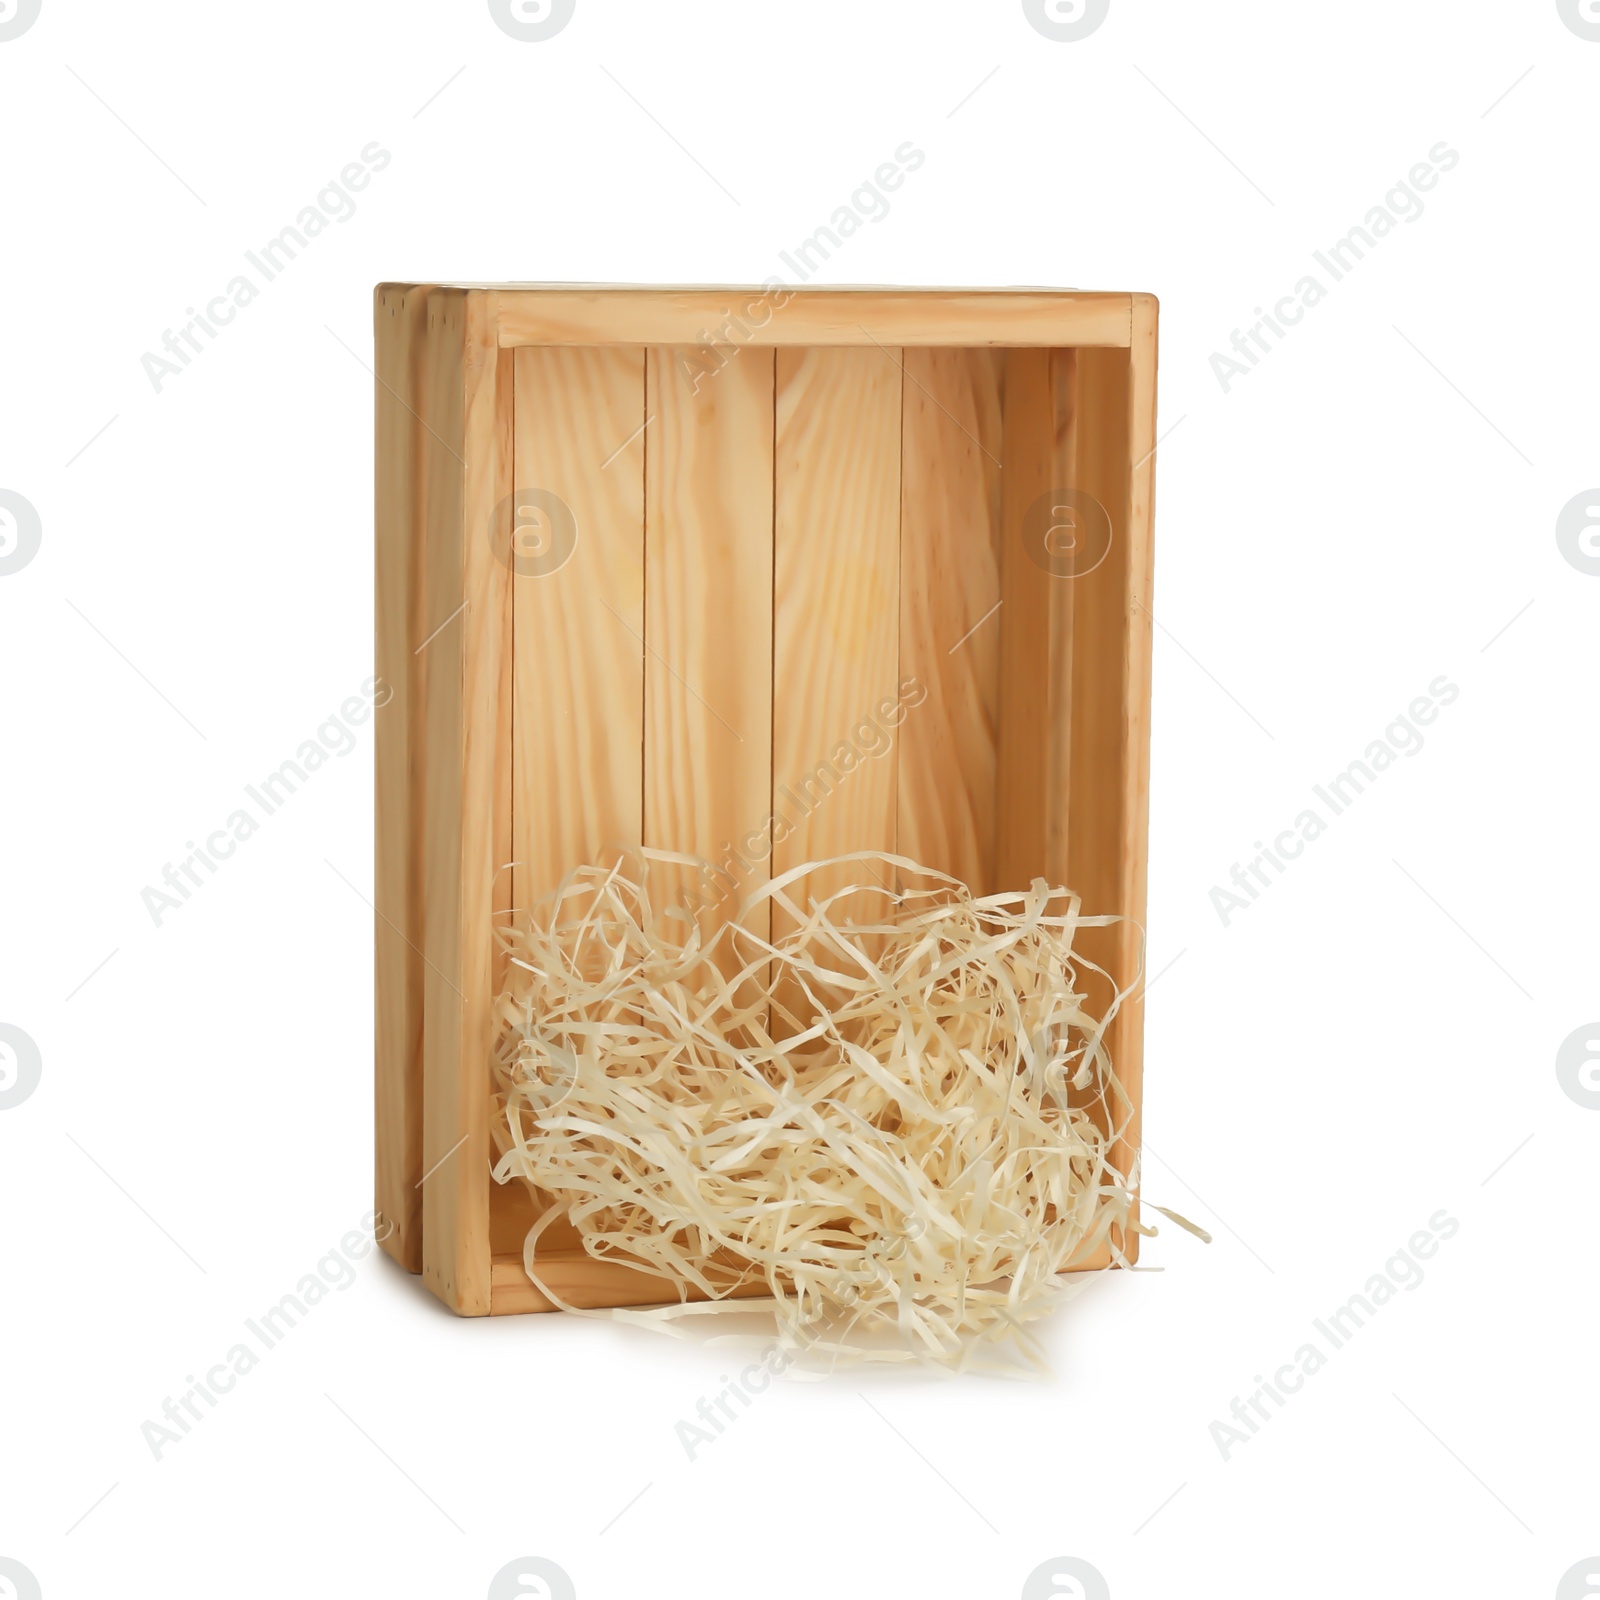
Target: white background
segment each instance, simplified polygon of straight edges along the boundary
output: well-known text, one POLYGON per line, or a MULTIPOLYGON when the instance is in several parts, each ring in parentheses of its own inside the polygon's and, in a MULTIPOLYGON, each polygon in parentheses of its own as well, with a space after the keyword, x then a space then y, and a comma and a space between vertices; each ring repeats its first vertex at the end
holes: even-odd
POLYGON ((1014 1595, 1049 1557, 1090 1561, 1116 1596, 1555 1595, 1563 1572, 1600 1551, 1594 1454, 1598 1112, 1561 1090, 1560 1041, 1596 1018, 1596 577, 1562 558, 1554 532, 1560 508, 1598 482, 1595 186, 1600 48, 1564 25, 1555 3, 1319 7, 1122 0, 1082 43, 1048 41, 1013 2, 789 6, 589 0, 550 42, 514 42, 481 3, 151 8, 45 0, 36 24, 1 47, 0 484, 38 509, 40 553, 0 582, 4 747, 0 1018, 38 1044, 40 1087, 0 1117, 0 1554, 29 1568, 44 1595, 478 1595, 517 1556, 557 1561, 580 1596, 1014 1595), (1102 1279, 1048 1327, 1053 1379, 779 1383, 691 1463, 673 1427, 719 1386, 726 1358, 606 1324, 553 1317, 457 1322, 388 1262, 370 1259, 158 1462, 140 1429, 361 1221, 370 1197, 372 725, 157 928, 140 897, 371 673, 371 287, 382 279, 762 281, 907 139, 928 160, 813 281, 1072 286, 1155 292, 1162 299, 1148 1037, 1146 1192, 1214 1230, 1210 1249, 1167 1226, 1137 1273, 1102 1279), (1209 895, 1443 673, 1460 698, 1258 901, 1223 925, 1209 895), (158 394, 140 362, 374 140, 393 158, 330 228, 158 394), (1209 362, 1443 140, 1460 164, 1228 394, 1209 362), (1210 1429, 1443 1208, 1460 1224, 1425 1269, 1225 1462, 1210 1429))

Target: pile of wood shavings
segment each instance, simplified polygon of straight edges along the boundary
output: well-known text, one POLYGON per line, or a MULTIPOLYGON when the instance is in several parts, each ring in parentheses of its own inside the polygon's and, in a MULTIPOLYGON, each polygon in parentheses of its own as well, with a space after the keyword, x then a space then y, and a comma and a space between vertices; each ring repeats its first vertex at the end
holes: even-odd
MULTIPOLYGON (((497 1005, 497 1181, 524 1180, 546 1205, 524 1248, 529 1277, 561 1305, 538 1275, 537 1241, 553 1220, 569 1217, 590 1256, 640 1267, 719 1301, 756 1279, 771 1292, 781 1345, 836 1361, 916 1361, 960 1369, 1004 1344, 1043 1364, 1024 1328, 1076 1289, 1060 1272, 1107 1242, 1119 1262, 1137 1176, 1112 1166, 1112 1150, 1133 1113, 1101 1041, 1122 994, 1098 1018, 1086 1012, 1078 976, 1094 968, 1073 950, 1076 931, 1115 919, 1080 917, 1078 898, 1036 879, 1030 891, 974 898, 961 883, 899 856, 867 853, 798 868, 768 883, 707 943, 690 917, 653 904, 649 877, 699 863, 664 852, 632 850, 613 866, 574 869, 555 893, 501 931, 512 975, 497 1005), (790 893, 819 867, 848 865, 863 881, 802 906, 790 893), (783 932, 772 942, 749 931, 750 911, 769 903, 783 932)), ((637 1321, 668 1313, 612 1313, 637 1321)))

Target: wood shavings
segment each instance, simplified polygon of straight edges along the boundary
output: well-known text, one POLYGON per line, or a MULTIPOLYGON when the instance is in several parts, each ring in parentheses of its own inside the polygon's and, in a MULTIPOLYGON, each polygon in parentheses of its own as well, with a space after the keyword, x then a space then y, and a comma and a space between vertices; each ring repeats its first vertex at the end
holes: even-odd
POLYGON ((959 1369, 1009 1343, 1040 1362, 1026 1327, 1077 1289, 1061 1271, 1105 1245, 1120 1263, 1138 1173, 1115 1168, 1112 1153, 1133 1114, 1102 1043, 1125 990, 1097 1017, 1085 1008, 1077 931, 1115 920, 1081 917, 1078 898, 1037 878, 1028 891, 974 898, 960 882, 895 855, 864 853, 800 867, 766 884, 715 937, 703 943, 692 919, 653 900, 650 877, 699 862, 663 851, 628 850, 609 868, 576 868, 553 894, 502 930, 511 979, 497 1003, 495 1179, 528 1183, 548 1207, 526 1240, 526 1269, 539 1287, 537 1241, 557 1216, 569 1217, 590 1256, 642 1268, 717 1300, 757 1280, 771 1293, 781 1343, 825 1360, 921 1362, 959 1369), (803 882, 820 866, 849 868, 861 881, 817 900, 801 898, 803 882), (749 931, 749 911, 767 901, 787 914, 775 942, 749 931))

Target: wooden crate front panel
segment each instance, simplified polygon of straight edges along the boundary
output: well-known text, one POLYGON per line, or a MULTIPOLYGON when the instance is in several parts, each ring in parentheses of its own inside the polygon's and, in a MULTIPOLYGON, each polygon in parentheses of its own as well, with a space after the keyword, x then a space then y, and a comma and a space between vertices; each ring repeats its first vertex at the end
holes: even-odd
MULTIPOLYGON (((965 878, 978 892, 1064 877, 1090 908, 1143 918, 1154 307, 1136 296, 1130 345, 1078 350, 813 345, 724 351, 631 344, 495 344, 489 295, 435 290, 432 345, 398 314, 381 370, 426 427, 380 407, 380 516, 405 528, 404 559, 379 557, 380 660, 400 674, 413 709, 380 748, 380 910, 394 926, 380 964, 380 1206, 392 1217, 408 1184, 424 1194, 422 1251, 431 1285, 458 1311, 540 1309, 519 1265, 530 1200, 487 1179, 489 1009, 498 979, 483 931, 493 910, 525 903, 610 844, 644 842, 709 858, 722 872, 720 895, 697 885, 707 933, 769 872, 848 849, 895 849, 965 878), (1022 524, 1041 495, 1075 485, 1098 496, 1114 523, 1111 559, 1083 578, 1050 577, 1022 547, 1022 524), (488 530, 498 507, 534 489, 523 536, 497 557, 488 530), (543 522, 555 501, 569 513, 577 539, 562 560, 560 524, 543 522), (432 628, 437 636, 402 667, 396 640, 432 628), (425 1075, 404 1048, 407 1036, 424 1039, 425 1075)), ((553 1272, 582 1304, 639 1303, 662 1292, 644 1276, 585 1262, 571 1233, 548 1236, 553 1272)), ((1130 1004, 1110 1041, 1119 1075, 1137 1098, 1140 1027, 1130 1004)), ((1123 983, 1133 976, 1140 940, 1132 927, 1106 934, 1095 950, 1123 983)), ((415 1223, 398 1258, 416 1264, 415 1223)))

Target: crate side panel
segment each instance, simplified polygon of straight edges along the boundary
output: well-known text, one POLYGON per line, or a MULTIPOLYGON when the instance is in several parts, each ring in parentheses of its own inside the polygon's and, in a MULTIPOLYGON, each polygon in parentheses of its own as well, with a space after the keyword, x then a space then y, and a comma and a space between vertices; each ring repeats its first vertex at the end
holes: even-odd
POLYGON ((909 710, 900 740, 897 809, 900 853, 965 880, 980 895, 994 888, 996 740, 999 648, 1001 486, 1001 383, 1004 355, 987 349, 906 349, 903 401, 900 672, 909 710))
MULTIPOLYGON (((658 888, 694 908, 706 939, 737 914, 739 899, 768 878, 770 863, 736 856, 733 842, 766 825, 771 809, 772 615, 774 362, 772 350, 746 349, 729 356, 707 349, 664 347, 647 351, 646 546, 646 614, 644 835, 647 845, 703 857, 719 870, 710 882, 684 870, 673 882, 663 872, 658 888)), ((756 917, 750 925, 765 933, 766 922, 756 917)))
MULTIPOLYGON (((1130 919, 1119 956, 1124 971, 1132 971, 1143 959, 1148 902, 1150 755, 1153 649, 1154 505, 1157 428, 1158 303, 1152 295, 1135 294, 1133 300, 1129 363, 1129 436, 1130 476, 1127 565, 1128 625, 1125 640, 1126 717, 1123 773, 1122 902, 1130 919)), ((1115 1026, 1110 1044, 1119 1079, 1133 1106, 1124 1138, 1112 1153, 1119 1167, 1128 1171, 1142 1146, 1144 1031, 1144 984, 1150 975, 1146 966, 1134 1002, 1115 1026)), ((1139 1237, 1135 1232, 1120 1241, 1131 1259, 1137 1260, 1139 1237)), ((1133 1218, 1138 1219, 1138 1199, 1135 1195, 1133 1218)))
MULTIPOLYGON (((895 743, 906 712, 898 692, 901 389, 900 353, 872 348, 821 347, 777 353, 775 470, 773 816, 769 837, 751 842, 771 851, 775 875, 808 861, 864 850, 893 852, 897 840, 895 743)), ((887 866, 857 862, 808 875, 789 891, 798 905, 862 881, 894 886, 887 866)), ((790 914, 774 907, 773 937, 793 929, 790 914)), ((794 1010, 803 997, 796 992, 784 1000, 794 1010)))
MULTIPOLYGON (((386 284, 375 294, 375 661, 380 693, 390 697, 375 717, 374 973, 375 977, 375 1205, 384 1249, 409 1271, 422 1271, 422 1154, 423 934, 420 845, 425 658, 414 655, 422 618, 425 504, 433 443, 425 420, 434 392, 427 383, 429 290, 386 284)), ((431 419, 448 427, 448 417, 431 419)))
MULTIPOLYGON (((1083 948, 1121 988, 1133 984, 1141 972, 1147 867, 1153 454, 1155 439, 1155 321, 1152 301, 1129 352, 1081 351, 1078 482, 1104 505, 1112 524, 1112 551, 1099 567, 1075 581, 1074 682, 1069 876, 1088 913, 1113 913, 1125 919, 1110 929, 1083 931, 1083 948)), ((1111 1120, 1127 1130, 1113 1152, 1120 1169, 1128 1172, 1139 1143, 1143 1039, 1142 999, 1125 1002, 1106 1037, 1113 1067, 1128 1103, 1111 1108, 1111 1120)), ((1110 991, 1095 990, 1090 1001, 1103 1005, 1110 991)), ((1136 1255, 1137 1236, 1122 1241, 1130 1256, 1136 1255)))
MULTIPOLYGON (((426 529, 421 600, 423 636, 412 646, 423 667, 426 696, 420 837, 423 905, 424 1172, 445 1153, 436 1125, 440 1062, 458 1051, 463 1008, 458 973, 461 936, 460 865, 463 624, 461 513, 464 479, 464 318, 460 298, 440 295, 430 304, 421 414, 428 419, 424 493, 426 529)), ((428 1232, 440 1218, 436 1192, 419 1173, 424 1219, 424 1275, 438 1293, 435 1259, 441 1251, 428 1232)))
POLYGON ((487 1315, 490 1301, 489 1176, 489 1053, 492 1045, 495 960, 492 931, 498 870, 509 859, 510 573, 491 536, 495 511, 510 495, 511 397, 509 361, 498 348, 489 297, 466 293, 440 308, 454 354, 433 375, 445 404, 459 413, 459 427, 441 437, 462 441, 437 508, 430 507, 426 603, 435 629, 423 648, 429 653, 425 852, 427 985, 424 1006, 424 1276, 433 1292, 460 1314, 487 1315))

